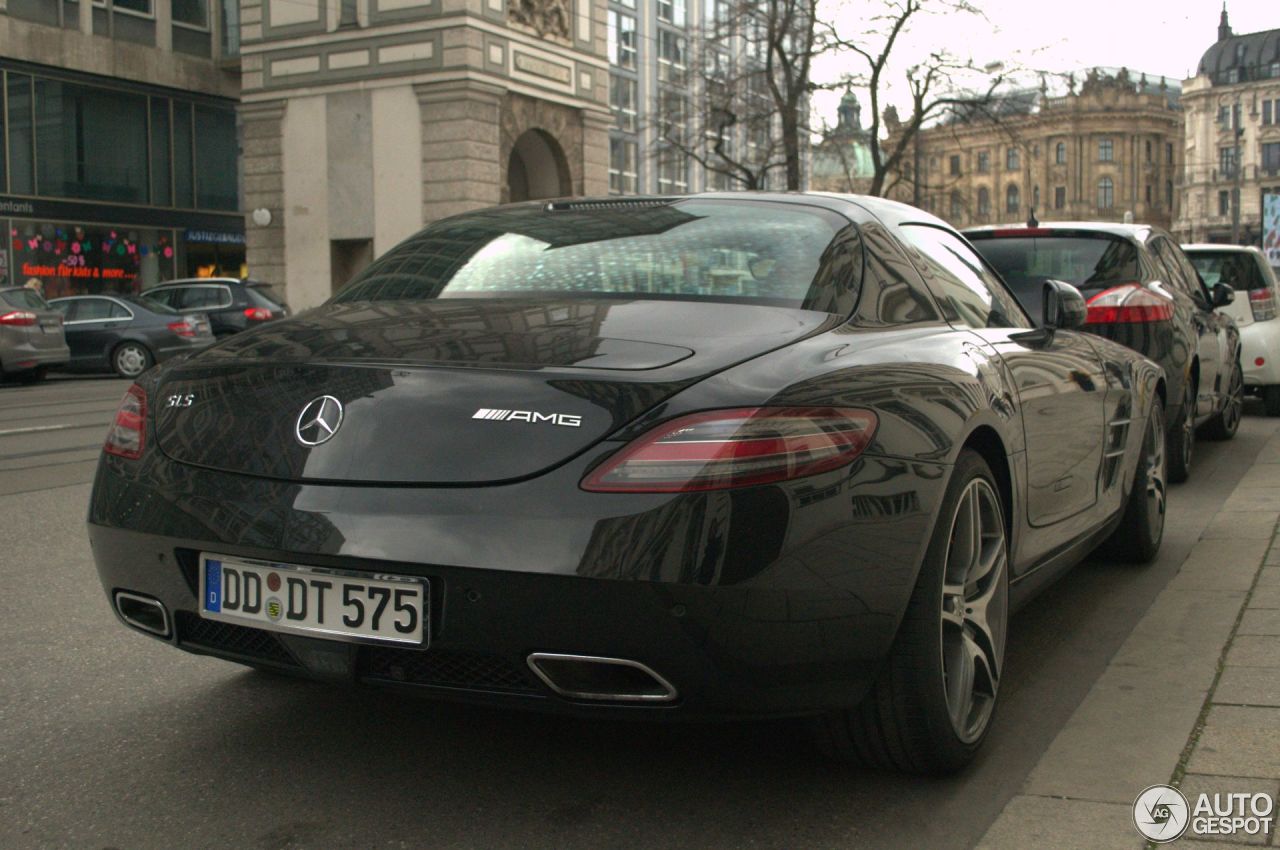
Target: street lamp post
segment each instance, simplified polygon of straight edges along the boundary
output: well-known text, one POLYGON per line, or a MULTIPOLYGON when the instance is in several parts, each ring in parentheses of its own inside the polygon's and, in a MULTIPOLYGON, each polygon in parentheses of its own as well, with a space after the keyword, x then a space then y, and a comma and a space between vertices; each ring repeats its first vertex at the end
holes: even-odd
POLYGON ((1234 137, 1233 166, 1234 185, 1232 191, 1232 244, 1240 244, 1240 208, 1243 167, 1242 146, 1244 131, 1242 124, 1242 112, 1240 103, 1237 101, 1233 109, 1234 137))

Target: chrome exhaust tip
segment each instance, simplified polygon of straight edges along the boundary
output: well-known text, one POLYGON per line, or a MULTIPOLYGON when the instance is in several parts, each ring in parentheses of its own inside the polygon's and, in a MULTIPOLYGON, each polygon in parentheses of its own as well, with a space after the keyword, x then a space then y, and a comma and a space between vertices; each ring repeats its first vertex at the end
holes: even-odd
POLYGON ((676 688, 663 677, 643 663, 626 659, 554 653, 531 653, 526 660, 535 675, 555 693, 564 698, 597 701, 663 703, 674 701, 678 695, 676 688))
POLYGON ((141 631, 164 638, 170 637, 171 632, 169 615, 163 604, 154 598, 130 592, 117 590, 114 594, 113 599, 117 613, 126 624, 141 631))

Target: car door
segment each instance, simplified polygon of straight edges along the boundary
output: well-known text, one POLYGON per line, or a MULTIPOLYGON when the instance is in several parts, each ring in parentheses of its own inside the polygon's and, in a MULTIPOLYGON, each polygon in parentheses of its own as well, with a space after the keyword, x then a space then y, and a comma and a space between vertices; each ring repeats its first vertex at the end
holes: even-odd
POLYGON ((1196 336, 1197 358, 1199 363, 1195 419, 1197 423, 1211 415, 1215 408, 1220 385, 1225 379, 1222 368, 1223 356, 1220 340, 1222 333, 1220 317, 1215 314, 1197 274, 1170 237, 1159 233, 1148 239, 1148 247, 1165 272, 1168 289, 1174 296, 1178 312, 1184 314, 1196 336))
POLYGON ((66 327, 68 343, 71 349, 72 362, 77 365, 97 367, 106 364, 112 348, 119 339, 121 330, 127 327, 132 317, 130 312, 112 298, 89 296, 76 299, 66 327))
MULTIPOLYGON (((1035 327, 999 278, 961 238, 937 226, 906 225, 902 230, 924 257, 922 273, 945 311, 993 349, 1010 371, 1016 389, 1026 445, 1024 459, 1027 488, 1027 520, 1031 526, 1048 527, 1089 511, 1097 502, 1105 430, 1104 409, 1106 386, 1100 358, 1084 334, 1063 331, 1037 337, 1026 333, 1035 327)), ((1042 535, 1043 546, 1049 547, 1072 537, 1074 527, 1042 535)))

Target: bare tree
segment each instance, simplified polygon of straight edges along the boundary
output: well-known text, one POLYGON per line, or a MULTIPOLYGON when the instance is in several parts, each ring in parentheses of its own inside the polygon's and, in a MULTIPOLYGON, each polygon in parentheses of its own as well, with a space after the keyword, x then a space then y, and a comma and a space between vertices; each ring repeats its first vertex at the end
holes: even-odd
POLYGON ((685 85, 663 89, 658 96, 657 113, 660 157, 673 150, 742 189, 764 188, 774 173, 784 174, 787 190, 802 189, 803 164, 810 131, 809 116, 810 74, 813 57, 826 48, 819 41, 816 0, 710 0, 716 7, 698 42, 703 46, 685 85), (736 54, 728 49, 730 38, 738 38, 742 47, 736 54), (689 116, 685 110, 689 93, 697 105, 689 116))

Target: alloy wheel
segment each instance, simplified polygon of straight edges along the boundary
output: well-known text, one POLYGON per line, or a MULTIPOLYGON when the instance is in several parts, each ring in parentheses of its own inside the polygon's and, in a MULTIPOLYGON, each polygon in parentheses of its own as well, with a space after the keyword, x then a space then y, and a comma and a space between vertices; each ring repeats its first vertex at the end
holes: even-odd
POLYGON ((1196 395, 1188 384, 1184 393, 1183 416, 1182 428, 1183 432, 1182 447, 1182 456, 1184 469, 1190 469, 1195 439, 1195 417, 1196 395))
POLYGON ((967 744, 982 736, 993 711, 1003 663, 1007 622, 1007 551, 1005 529, 998 497, 987 480, 978 477, 967 485, 957 503, 944 567, 940 619, 943 686, 948 711, 955 734, 967 744))
POLYGON ((1164 425, 1158 418, 1153 416, 1147 430, 1145 452, 1147 467, 1146 473, 1148 508, 1148 517, 1152 540, 1158 540, 1162 533, 1166 511, 1166 490, 1167 486, 1165 446, 1166 440, 1164 425))
POLYGON ((148 357, 146 351, 134 344, 126 344, 115 353, 115 364, 117 371, 126 377, 135 377, 145 371, 148 357))
POLYGON ((1238 426, 1242 417, 1244 398, 1244 388, 1242 371, 1238 363, 1233 367, 1227 398, 1221 414, 1221 419, 1224 431, 1229 435, 1234 433, 1238 426))

